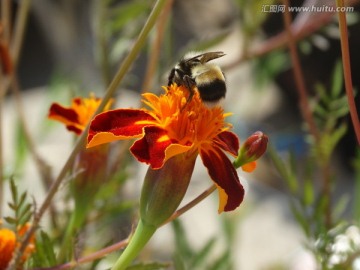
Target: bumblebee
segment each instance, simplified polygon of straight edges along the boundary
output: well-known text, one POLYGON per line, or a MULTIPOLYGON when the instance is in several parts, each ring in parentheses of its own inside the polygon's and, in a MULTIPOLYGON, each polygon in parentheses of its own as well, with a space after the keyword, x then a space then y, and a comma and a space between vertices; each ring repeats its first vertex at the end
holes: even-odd
POLYGON ((190 101, 194 94, 195 88, 199 91, 200 96, 203 102, 210 107, 218 104, 221 99, 225 98, 226 90, 225 77, 219 66, 208 62, 214 59, 219 58, 225 55, 223 52, 208 52, 200 54, 189 53, 182 59, 179 62, 171 71, 168 78, 168 87, 173 83, 184 86, 189 90, 190 94, 188 98, 187 103, 190 101))

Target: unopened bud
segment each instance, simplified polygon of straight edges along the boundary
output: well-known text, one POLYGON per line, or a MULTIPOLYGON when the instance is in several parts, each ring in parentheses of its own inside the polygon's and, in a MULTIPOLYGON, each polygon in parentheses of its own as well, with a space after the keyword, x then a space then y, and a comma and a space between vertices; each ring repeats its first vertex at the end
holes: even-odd
POLYGON ((249 136, 242 146, 239 152, 238 156, 234 162, 234 167, 238 168, 244 165, 255 161, 261 157, 265 152, 267 148, 268 141, 268 137, 264 133, 260 131, 257 131, 250 136, 249 136))
POLYGON ((253 161, 256 160, 262 156, 265 152, 267 148, 268 141, 268 137, 262 132, 260 131, 256 131, 258 132, 253 133, 245 142, 242 147, 241 151, 243 151, 249 161, 253 161))

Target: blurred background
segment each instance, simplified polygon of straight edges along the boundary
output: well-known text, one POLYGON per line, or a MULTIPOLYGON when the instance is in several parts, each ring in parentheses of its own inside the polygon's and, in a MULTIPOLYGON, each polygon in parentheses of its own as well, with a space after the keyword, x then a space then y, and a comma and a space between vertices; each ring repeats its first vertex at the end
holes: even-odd
MULTIPOLYGON (((244 139, 257 130, 267 133, 273 150, 281 157, 288 157, 290 152, 298 171, 307 173, 307 158, 312 149, 309 145, 309 133, 299 108, 299 97, 293 71, 284 24, 283 2, 272 0, 174 0, 167 6, 170 10, 155 27, 144 48, 117 92, 117 107, 136 107, 143 91, 160 92, 162 86, 167 84, 167 74, 178 60, 188 51, 223 51, 226 55, 216 61, 225 72, 228 93, 223 107, 234 114, 229 118, 237 134, 244 139)), ((69 97, 94 92, 100 96, 104 93, 121 62, 127 54, 153 7, 154 1, 130 0, 39 0, 31 2, 18 68, 18 78, 23 94, 24 110, 30 118, 28 122, 41 155, 46 157, 55 174, 59 171, 71 149, 73 140, 63 128, 46 120, 46 111, 53 101, 69 103, 69 97)), ((293 210, 288 198, 294 195, 268 155, 259 162, 256 173, 249 175, 238 170, 247 192, 243 205, 235 213, 217 215, 217 196, 212 196, 182 216, 179 224, 167 225, 158 231, 144 255, 145 259, 159 258, 164 261, 183 260, 176 237, 180 235, 188 240, 195 254, 215 239, 202 266, 184 269, 316 269, 316 259, 310 251, 309 236, 293 210), (221 261, 232 260, 232 267, 210 268, 221 261), (231 259, 223 256, 224 250, 231 251, 231 259)), ((325 7, 334 7, 335 1, 290 0, 292 7, 319 7, 313 12, 291 11, 293 33, 297 38, 297 48, 311 106, 326 103, 322 98, 333 87, 334 79, 342 76, 336 66, 341 60, 340 37, 336 12, 325 12, 325 7)), ((340 113, 333 119, 335 131, 343 122, 347 129, 333 150, 330 161, 333 181, 333 203, 345 196, 348 201, 339 220, 353 220, 353 205, 355 201, 357 144, 349 115, 340 113)), ((352 75, 354 90, 358 92, 360 81, 358 74, 360 70, 360 22, 359 17, 360 1, 344 1, 353 10, 347 13, 352 75)), ((14 151, 18 143, 13 98, 9 92, 4 108, 5 158, 9 160, 5 165, 8 173, 17 172, 13 165, 18 156, 14 151)), ((131 165, 128 180, 117 194, 136 201, 147 166, 131 165)), ((107 220, 101 231, 111 228, 115 231, 107 238, 109 243, 121 240, 130 232, 134 211, 126 214, 125 221, 118 218, 107 220)), ((209 176, 199 163, 184 202, 190 201, 210 185, 209 176)), ((31 194, 41 201, 44 191, 32 185, 37 173, 32 162, 28 160, 21 173, 31 194)), ((311 175, 314 201, 321 195, 321 178, 316 172, 311 175)), ((99 264, 97 269, 107 269, 111 256, 99 264)), ((14 18, 20 1, 11 1, 14 18)), ((91 224, 88 231, 99 230, 99 224, 91 224)), ((339 92, 344 93, 341 79, 339 92)), ((105 194, 98 202, 108 200, 105 194)), ((169 269, 182 269, 170 265, 169 269)), ((319 130, 327 128, 319 124, 319 130)), ((356 105, 360 101, 357 94, 356 105)))

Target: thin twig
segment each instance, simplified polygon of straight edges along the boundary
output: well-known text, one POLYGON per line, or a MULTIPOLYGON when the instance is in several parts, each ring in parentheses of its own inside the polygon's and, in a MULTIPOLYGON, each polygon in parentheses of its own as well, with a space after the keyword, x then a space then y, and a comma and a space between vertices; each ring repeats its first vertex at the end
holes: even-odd
POLYGON ((170 218, 165 221, 162 225, 164 225, 179 217, 179 216, 183 214, 192 208, 206 198, 216 190, 216 185, 214 184, 198 196, 193 200, 181 208, 176 211, 170 218))
MULTIPOLYGON (((345 86, 346 93, 353 127, 355 132, 358 144, 360 145, 360 124, 354 96, 353 92, 353 88, 351 72, 350 57, 348 39, 348 32, 347 28, 346 13, 343 11, 338 12, 339 24, 340 36, 342 57, 343 63, 343 67, 345 86)), ((343 9, 344 7, 344 0, 336 0, 337 7, 343 9)))
POLYGON ((101 258, 105 256, 110 253, 125 247, 128 244, 129 240, 128 238, 123 240, 105 248, 91 254, 83 257, 75 261, 74 261, 60 265, 54 267, 44 268, 38 268, 32 270, 60 270, 71 269, 81 264, 87 263, 101 258))
MULTIPOLYGON (((308 92, 306 88, 305 82, 296 46, 296 42, 293 37, 293 34, 291 30, 291 15, 288 9, 289 5, 289 0, 283 0, 283 4, 285 5, 284 19, 285 27, 288 37, 288 42, 293 68, 295 79, 296 87, 299 97, 300 108, 302 115, 308 126, 310 134, 312 135, 315 141, 315 144, 320 142, 320 134, 315 122, 312 111, 309 104, 308 99, 308 92)), ((323 182, 322 185, 322 195, 326 199, 324 208, 325 210, 325 224, 329 229, 332 223, 331 204, 331 185, 330 168, 328 163, 321 165, 322 177, 323 182)))
MULTIPOLYGON (((2 215, 2 211, 4 199, 4 169, 3 171, 4 166, 3 153, 4 153, 3 144, 3 107, 4 101, 3 103, 4 97, 3 95, 0 95, 0 218, 2 215)), ((0 80, 0 88, 1 93, 3 91, 2 88, 4 87, 3 82, 4 81, 0 80)))
POLYGON ((11 52, 14 68, 15 70, 18 63, 19 58, 23 42, 25 30, 27 23, 30 8, 31 0, 23 0, 19 2, 19 6, 17 10, 17 15, 15 19, 14 31, 14 35, 12 39, 11 46, 11 52))
POLYGON ((9 0, 2 0, 1 3, 1 20, 3 32, 3 37, 6 41, 8 45, 11 38, 11 1, 9 0))
MULTIPOLYGON (((21 257, 32 236, 36 230, 43 215, 49 206, 60 185, 71 167, 78 152, 85 147, 85 143, 87 135, 88 127, 87 127, 80 136, 77 141, 74 148, 58 176, 49 190, 44 201, 35 215, 31 226, 24 238, 14 260, 8 268, 9 270, 15 269, 21 260, 21 257)), ((139 52, 146 42, 146 39, 150 31, 154 25, 166 1, 167 0, 157 0, 153 9, 140 33, 138 38, 130 52, 121 65, 108 88, 102 101, 94 115, 100 113, 118 88, 123 78, 135 60, 139 52)))
POLYGON ((308 91, 307 91, 303 74, 296 46, 296 42, 293 37, 293 34, 291 28, 291 15, 287 8, 289 5, 289 0, 283 0, 283 4, 285 5, 284 19, 285 27, 288 39, 288 46, 290 51, 290 55, 293 66, 293 70, 298 93, 300 101, 299 100, 300 105, 300 109, 303 117, 307 124, 310 132, 312 134, 316 141, 319 139, 319 132, 315 123, 311 109, 308 100, 308 91))

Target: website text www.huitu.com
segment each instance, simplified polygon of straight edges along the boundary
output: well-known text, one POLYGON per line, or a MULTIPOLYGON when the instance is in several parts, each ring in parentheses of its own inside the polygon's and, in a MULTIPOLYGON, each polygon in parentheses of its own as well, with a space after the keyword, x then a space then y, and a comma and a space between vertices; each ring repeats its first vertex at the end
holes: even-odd
POLYGON ((348 6, 350 7, 338 7, 325 5, 319 6, 289 6, 287 7, 284 5, 262 5, 261 10, 263 12, 278 13, 285 12, 285 7, 290 12, 298 12, 296 13, 303 12, 320 12, 318 13, 325 12, 354 12, 354 7, 348 6))

